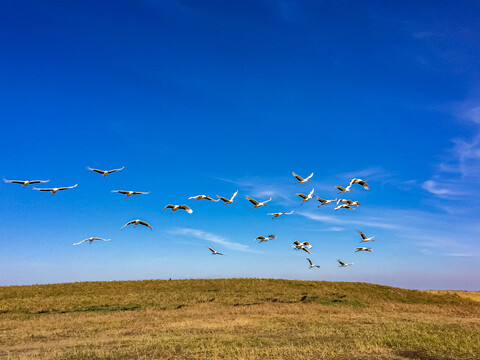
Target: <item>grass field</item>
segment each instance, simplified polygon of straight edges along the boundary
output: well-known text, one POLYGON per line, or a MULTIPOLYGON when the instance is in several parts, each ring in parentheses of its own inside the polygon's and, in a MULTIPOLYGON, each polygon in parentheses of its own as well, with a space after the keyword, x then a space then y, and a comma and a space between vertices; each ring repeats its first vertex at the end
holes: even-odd
POLYGON ((257 279, 218 279, 214 280, 165 280, 79 283, 48 285, 0 287, 0 359, 361 359, 480 359, 480 303, 452 293, 434 293, 396 288, 363 283, 346 283, 257 279))

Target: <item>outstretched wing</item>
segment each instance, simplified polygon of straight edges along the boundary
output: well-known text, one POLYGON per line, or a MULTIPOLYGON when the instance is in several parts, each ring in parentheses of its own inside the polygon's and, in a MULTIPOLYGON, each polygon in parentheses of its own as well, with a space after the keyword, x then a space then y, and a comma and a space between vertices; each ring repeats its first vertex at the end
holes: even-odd
POLYGON ((113 192, 123 194, 128 194, 129 192, 130 191, 120 190, 113 190, 110 192, 113 192))
POLYGON ((60 191, 70 189, 77 187, 78 184, 75 184, 75 185, 67 187, 61 187, 57 189, 60 191))
POLYGON ((136 194, 148 194, 151 192, 143 192, 137 191, 133 191, 134 196, 136 194))
POLYGON ((127 226, 134 223, 136 221, 134 220, 128 222, 119 230, 121 230, 127 226))
POLYGON ((116 172, 124 169, 124 167, 119 168, 106 171, 108 172, 108 174, 116 172))
POLYGON ((207 248, 213 253, 215 253, 215 250, 214 250, 210 247, 207 248))
POLYGON ((194 213, 193 212, 193 210, 189 207, 186 205, 180 205, 179 208, 184 210, 188 212, 190 214, 194 213))
POLYGON ((310 199, 313 195, 314 191, 313 187, 312 189, 308 195, 308 196, 310 199))
POLYGON ((24 182, 25 181, 15 180, 10 180, 4 179, 2 180, 6 183, 8 183, 23 184, 24 182))
POLYGON ((45 183, 49 182, 51 180, 30 180, 29 182, 30 184, 45 183))
POLYGON ((291 212, 285 212, 282 214, 292 214, 293 213, 293 209, 291 212))
POLYGON ((310 249, 312 248, 312 245, 308 242, 303 242, 302 244, 306 247, 310 249))
POLYGON ((85 239, 77 243, 72 244, 75 245, 73 246, 81 244, 87 241, 89 241, 89 239, 85 239))
POLYGON ((271 240, 276 239, 276 236, 274 235, 268 235, 268 238, 271 240))
POLYGON ((301 249, 309 254, 311 254, 308 249, 307 249, 304 247, 301 248, 301 249))
POLYGON ((300 176, 294 172, 292 172, 292 175, 299 181, 304 181, 304 179, 300 176))
POLYGON ((168 204, 168 205, 164 207, 162 211, 163 211, 168 208, 174 208, 174 205, 170 204, 168 204))
POLYGON ((347 265, 342 261, 338 259, 337 258, 338 263, 342 266, 343 266, 347 265))
POLYGON ((342 192, 345 192, 346 189, 344 187, 340 186, 334 186, 335 188, 342 192))
POLYGON ((301 193, 297 193, 296 195, 300 196, 302 199, 306 199, 307 197, 307 196, 301 193))
POLYGON ((211 201, 218 202, 219 200, 220 199, 216 199, 216 200, 209 196, 206 196, 205 199, 211 201))
POLYGON ((217 195, 218 198, 226 203, 230 201, 230 200, 227 199, 227 198, 217 195))
POLYGON ((363 239, 365 240, 369 238, 361 231, 358 231, 362 238, 363 239))
POLYGON ((300 245, 300 244, 296 239, 293 243, 296 245, 300 245))
POLYGON ((310 258, 306 257, 308 258, 306 258, 310 265, 313 266, 313 263, 310 258))
POLYGON ((139 224, 143 225, 151 229, 152 230, 153 230, 151 226, 146 222, 142 220, 143 221, 139 221, 139 224))
POLYGON ((50 192, 54 190, 53 188, 35 188, 34 186, 33 190, 43 191, 46 192, 50 192))
POLYGON ((107 241, 111 241, 111 239, 106 239, 94 237, 91 239, 96 240, 107 241))
POLYGON ((313 172, 306 178, 304 179, 307 180, 308 180, 313 177, 314 173, 313 172))
POLYGON ((102 170, 93 168, 87 167, 87 169, 103 175, 104 173, 104 171, 102 170))
POLYGON ((230 200, 230 201, 234 201, 232 200, 237 196, 238 192, 238 189, 232 196, 230 200))
POLYGON ((255 205, 259 205, 259 202, 252 198, 248 196, 246 196, 246 199, 250 201, 251 203, 255 205))

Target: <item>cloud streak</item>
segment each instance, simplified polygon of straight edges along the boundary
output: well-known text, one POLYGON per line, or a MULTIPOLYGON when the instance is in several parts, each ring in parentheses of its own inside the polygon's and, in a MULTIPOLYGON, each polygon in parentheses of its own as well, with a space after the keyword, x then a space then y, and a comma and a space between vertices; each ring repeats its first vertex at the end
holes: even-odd
POLYGON ((178 235, 195 237, 195 238, 212 242, 223 246, 226 248, 239 251, 246 252, 256 252, 251 249, 246 245, 234 242, 229 241, 225 238, 221 236, 208 232, 202 230, 187 228, 176 228, 168 231, 168 233, 172 235, 178 235))

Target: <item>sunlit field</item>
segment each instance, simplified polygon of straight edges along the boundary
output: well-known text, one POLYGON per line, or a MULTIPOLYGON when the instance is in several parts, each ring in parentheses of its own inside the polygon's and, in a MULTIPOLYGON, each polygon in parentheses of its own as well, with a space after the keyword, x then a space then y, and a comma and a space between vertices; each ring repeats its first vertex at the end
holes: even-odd
POLYGON ((48 285, 2 287, 0 291, 0 357, 5 359, 254 359, 480 359, 480 302, 452 293, 434 293, 361 283, 348 283, 257 279, 213 279, 209 280, 164 280, 76 283, 48 285))

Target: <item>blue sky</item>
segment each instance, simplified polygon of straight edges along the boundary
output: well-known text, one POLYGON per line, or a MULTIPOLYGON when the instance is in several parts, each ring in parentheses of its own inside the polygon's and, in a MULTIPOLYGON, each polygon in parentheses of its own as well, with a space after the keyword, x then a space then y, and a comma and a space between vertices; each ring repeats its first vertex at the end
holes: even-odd
POLYGON ((466 2, 300 1, 144 1, 6 1, 1 4, 0 100, 2 125, 0 136, 0 176, 7 179, 50 179, 50 186, 79 186, 53 196, 14 184, 0 183, 0 285, 81 281, 162 278, 266 277, 342 281, 363 281, 419 289, 480 289, 480 194, 480 61, 479 2, 466 2), (331 204, 318 209, 313 200, 301 207, 296 192, 314 191, 323 198, 336 198, 335 184, 346 186, 353 176, 367 180, 372 190, 358 188, 347 197, 363 203, 356 211, 333 211, 331 204), (322 268, 309 270, 304 255, 289 247, 294 240, 309 241, 313 246, 311 258, 322 268), (238 202, 231 205, 186 199, 198 194, 229 196, 239 189, 238 202), (359 240, 358 229, 375 236, 372 253, 354 253, 359 240), (273 199, 268 207, 252 210, 244 196, 273 199), (125 170, 105 177, 86 170, 87 166, 105 169, 125 166, 125 170), (124 199, 112 189, 151 191, 149 195, 124 199), (168 204, 189 204, 195 213, 160 211, 168 204), (150 222, 154 228, 119 228, 136 217, 150 222), (90 236, 112 238, 112 242, 71 245, 90 236), (314 172, 313 182, 295 185, 292 170, 304 176, 314 172), (258 245, 252 241, 257 235, 275 234, 278 239, 258 245), (265 213, 291 210, 295 213, 273 220, 265 213), (353 267, 338 269, 336 258, 355 263, 353 267), (206 246, 225 252, 226 256, 211 256, 206 246))

